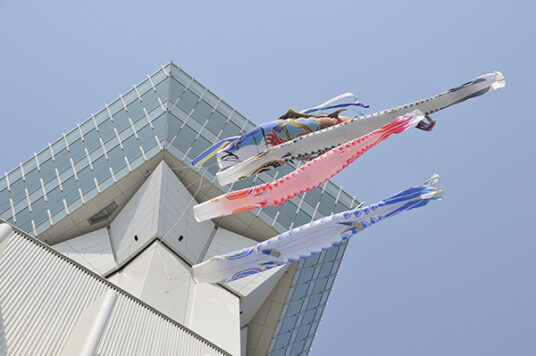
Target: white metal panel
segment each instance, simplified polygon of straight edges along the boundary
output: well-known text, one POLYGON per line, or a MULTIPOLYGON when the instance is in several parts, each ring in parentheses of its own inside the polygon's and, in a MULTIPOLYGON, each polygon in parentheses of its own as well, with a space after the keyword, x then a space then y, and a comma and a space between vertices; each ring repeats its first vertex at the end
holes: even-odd
POLYGON ((162 169, 161 163, 151 174, 112 222, 110 226, 110 231, 113 247, 115 251, 118 265, 120 265, 136 253, 155 236, 157 230, 158 214, 158 207, 160 198, 162 169))
POLYGON ((103 275, 116 268, 116 264, 114 258, 108 233, 106 227, 60 243, 52 246, 56 250, 86 267, 96 273, 103 275))
POLYGON ((158 241, 151 245, 121 270, 110 277, 109 280, 178 322, 186 325, 185 322, 186 311, 190 289, 193 282, 190 274, 189 267, 158 241))
POLYGON ((198 222, 194 219, 192 207, 198 203, 182 183, 164 161, 161 163, 162 169, 162 181, 161 196, 159 210, 158 233, 163 239, 188 261, 193 264, 197 263, 200 260, 214 228, 212 221, 198 222))
POLYGON ((0 354, 27 355, 56 355, 61 353, 69 338, 80 339, 87 338, 92 329, 99 326, 94 324, 89 328, 75 328, 82 315, 95 301, 110 291, 117 293, 117 301, 108 306, 111 311, 109 318, 96 318, 105 329, 93 334, 101 335, 97 350, 97 354, 110 355, 123 354, 134 355, 161 354, 222 355, 226 353, 191 331, 161 314, 98 276, 34 239, 17 231, 8 236, 8 243, 4 253, 0 258, 0 280, 0 354), (73 333, 87 333, 84 335, 73 335, 73 333))

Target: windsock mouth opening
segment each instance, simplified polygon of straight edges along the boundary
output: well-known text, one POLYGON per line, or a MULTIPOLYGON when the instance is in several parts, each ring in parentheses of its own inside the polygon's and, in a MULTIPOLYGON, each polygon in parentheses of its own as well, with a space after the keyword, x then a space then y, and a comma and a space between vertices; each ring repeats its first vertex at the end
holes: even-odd
POLYGON ((492 87, 493 90, 496 90, 505 87, 506 83, 504 76, 501 71, 495 71, 494 73, 496 76, 496 78, 494 82, 491 87, 492 87))

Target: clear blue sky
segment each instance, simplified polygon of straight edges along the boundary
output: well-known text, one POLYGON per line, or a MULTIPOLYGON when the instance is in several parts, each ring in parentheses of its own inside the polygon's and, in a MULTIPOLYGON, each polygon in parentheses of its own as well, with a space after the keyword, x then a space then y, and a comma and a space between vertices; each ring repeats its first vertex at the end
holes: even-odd
POLYGON ((289 108, 307 108, 345 91, 353 91, 376 111, 426 97, 492 71, 502 70, 508 87, 435 114, 438 123, 432 134, 416 130, 398 135, 377 146, 334 179, 365 202, 375 202, 409 186, 420 183, 436 171, 441 174, 440 186, 445 189, 445 199, 385 222, 356 237, 349 246, 313 346, 312 355, 536 355, 536 234, 533 229, 536 171, 534 102, 535 52, 534 1, 323 1, 269 1, 257 6, 245 1, 136 2, 0 1, 0 171, 8 171, 91 115, 172 58, 173 61, 257 123, 274 119, 289 108))

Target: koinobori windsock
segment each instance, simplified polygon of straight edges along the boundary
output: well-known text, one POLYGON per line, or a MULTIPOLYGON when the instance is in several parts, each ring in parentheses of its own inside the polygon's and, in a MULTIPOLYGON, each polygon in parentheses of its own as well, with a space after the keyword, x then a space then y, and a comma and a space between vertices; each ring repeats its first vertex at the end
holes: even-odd
POLYGON ((275 181, 225 194, 193 207, 195 219, 201 221, 258 208, 269 206, 277 206, 299 194, 315 188, 335 175, 371 148, 391 135, 402 132, 417 125, 424 119, 424 115, 419 110, 398 118, 378 129, 368 134, 350 141, 326 152, 292 172, 275 181))
POLYGON ((199 282, 228 282, 303 259, 337 245, 348 239, 353 235, 378 222, 405 211, 424 206, 432 200, 440 199, 443 191, 435 186, 440 176, 434 174, 429 180, 422 185, 410 188, 375 204, 326 217, 291 230, 251 247, 219 256, 215 256, 204 262, 193 266, 192 271, 194 279, 199 282))
MULTIPOLYGON (((268 147, 261 152, 224 170, 217 173, 217 178, 220 185, 226 185, 245 177, 251 176, 263 171, 275 168, 291 160, 309 160, 338 145, 369 133, 388 123, 396 118, 417 109, 428 115, 450 106, 501 88, 505 86, 505 81, 501 72, 496 71, 479 77, 473 80, 435 96, 391 109, 349 120, 343 120, 339 123, 298 137, 291 140, 272 147, 268 147)), ((268 131, 265 135, 271 135, 268 131)))

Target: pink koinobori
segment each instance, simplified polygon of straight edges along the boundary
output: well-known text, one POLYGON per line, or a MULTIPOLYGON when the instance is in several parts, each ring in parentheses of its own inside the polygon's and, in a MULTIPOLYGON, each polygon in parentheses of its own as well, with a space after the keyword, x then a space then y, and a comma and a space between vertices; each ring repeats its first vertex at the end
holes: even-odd
POLYGON ((424 114, 417 110, 395 119, 375 131, 336 147, 315 158, 294 171, 273 182, 260 185, 228 193, 197 205, 193 209, 196 220, 201 221, 250 210, 267 206, 277 206, 297 195, 317 187, 338 173, 371 148, 391 135, 399 133, 415 126, 424 119, 424 114))

